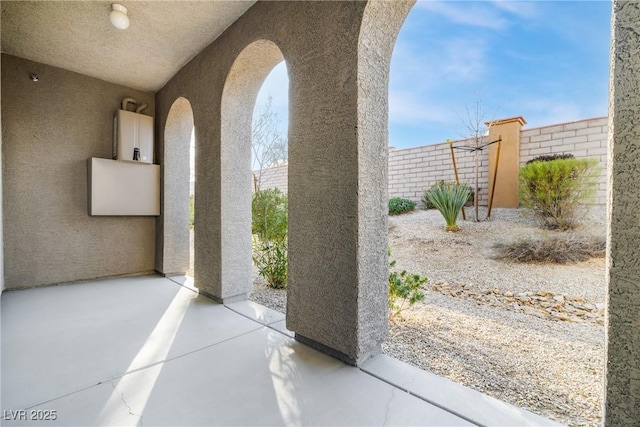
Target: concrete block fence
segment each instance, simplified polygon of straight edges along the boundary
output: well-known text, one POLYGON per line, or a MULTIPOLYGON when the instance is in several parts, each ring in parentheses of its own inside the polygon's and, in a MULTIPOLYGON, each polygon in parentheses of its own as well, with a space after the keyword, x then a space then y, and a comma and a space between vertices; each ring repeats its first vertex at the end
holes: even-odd
MULTIPOLYGON (((520 135, 520 164, 524 165, 528 160, 540 155, 563 153, 573 154, 577 158, 597 158, 600 163, 600 177, 594 204, 604 206, 606 201, 607 137, 608 117, 599 117, 572 122, 521 130, 520 135)), ((389 197, 401 197, 420 202, 424 190, 440 180, 454 180, 454 175, 451 158, 451 153, 448 142, 398 150, 390 146, 388 163, 389 173, 389 197)), ((475 175, 475 166, 474 154, 464 150, 454 150, 460 180, 473 186, 475 175)), ((287 165, 264 170, 262 176, 262 189, 275 187, 287 192, 287 165)), ((489 164, 488 150, 484 149, 480 154, 479 181, 480 206, 488 205, 489 164)), ((460 140, 452 142, 454 146, 473 146, 472 140, 460 140)))
POLYGON ((270 188, 277 188, 286 193, 288 189, 288 165, 282 165, 271 167, 263 170, 261 175, 259 170, 254 172, 254 178, 258 187, 263 189, 270 188))

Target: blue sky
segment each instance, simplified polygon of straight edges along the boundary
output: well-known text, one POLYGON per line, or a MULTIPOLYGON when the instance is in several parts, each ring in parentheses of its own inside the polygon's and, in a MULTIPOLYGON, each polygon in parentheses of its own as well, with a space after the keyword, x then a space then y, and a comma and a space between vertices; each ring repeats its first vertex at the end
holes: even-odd
MULTIPOLYGON (((399 149, 442 142, 448 138, 458 139, 469 135, 463 122, 467 115, 466 108, 474 109, 478 102, 487 120, 521 115, 528 121, 527 128, 607 115, 611 4, 607 1, 456 1, 434 2, 418 1, 407 18, 398 37, 392 57, 389 93, 389 144, 399 149)), ((269 93, 273 98, 273 105, 280 117, 282 129, 286 135, 287 97, 288 80, 283 62, 276 66, 263 85, 257 103, 264 103, 269 93)))

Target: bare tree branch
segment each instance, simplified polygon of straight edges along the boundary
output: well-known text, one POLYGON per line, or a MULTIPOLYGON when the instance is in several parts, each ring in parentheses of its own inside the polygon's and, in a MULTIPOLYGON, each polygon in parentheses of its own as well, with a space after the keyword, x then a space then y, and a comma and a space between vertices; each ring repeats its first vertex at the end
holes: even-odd
MULTIPOLYGON (((466 115, 466 119, 461 118, 462 123, 466 130, 466 135, 462 136, 466 139, 470 139, 474 147, 480 147, 484 141, 485 136, 488 135, 489 128, 495 123, 495 119, 487 119, 487 112, 483 109, 481 100, 478 96, 471 110, 467 104, 465 107, 466 115)), ((479 178, 480 156, 480 150, 474 151, 475 169, 474 198, 474 221, 479 222, 478 212, 479 204, 479 178)))
POLYGON ((254 171, 255 182, 258 189, 261 187, 263 174, 265 169, 282 164, 286 164, 288 157, 288 144, 287 137, 280 134, 279 126, 280 122, 277 112, 273 110, 272 105, 273 100, 270 94, 267 100, 254 115, 252 127, 252 149, 253 155, 252 163, 254 171))

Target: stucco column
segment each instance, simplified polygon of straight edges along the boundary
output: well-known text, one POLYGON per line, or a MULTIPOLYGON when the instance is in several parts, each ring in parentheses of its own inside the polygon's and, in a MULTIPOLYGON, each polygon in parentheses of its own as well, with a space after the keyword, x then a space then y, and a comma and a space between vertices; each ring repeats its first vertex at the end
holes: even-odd
POLYGON ((633 1, 613 1, 613 32, 610 83, 609 128, 608 196, 607 287, 608 292, 605 411, 604 425, 609 426, 636 426, 640 419, 640 195, 640 3, 633 1))
MULTIPOLYGON (((157 161, 161 164, 162 178, 162 208, 156 224, 156 247, 155 270, 166 276, 184 274, 189 268, 189 181, 190 143, 193 126, 193 116, 189 102, 184 98, 180 98, 172 104, 166 117, 160 116, 155 121, 166 121, 157 125, 160 155, 157 161)), ((159 110, 163 111, 166 106, 160 105, 159 110)))
POLYGON ((501 119, 491 123, 489 129, 489 141, 495 141, 501 138, 499 158, 499 163, 498 160, 498 143, 494 144, 489 147, 489 196, 491 199, 494 179, 496 181, 494 191, 492 208, 517 208, 519 205, 518 182, 520 155, 520 134, 522 126, 527 123, 522 116, 510 118, 501 119), (497 161, 498 163, 497 175, 495 175, 497 161))
MULTIPOLYGON (((289 269, 287 327, 295 332, 297 339, 317 347, 349 363, 357 365, 379 352, 387 333, 387 293, 388 285, 387 236, 388 76, 390 57, 396 36, 413 2, 374 1, 367 3, 313 3, 315 16, 340 16, 339 21, 328 17, 323 44, 292 58, 291 63, 289 166, 289 269)), ((308 18, 314 16, 310 6, 306 6, 308 18)))

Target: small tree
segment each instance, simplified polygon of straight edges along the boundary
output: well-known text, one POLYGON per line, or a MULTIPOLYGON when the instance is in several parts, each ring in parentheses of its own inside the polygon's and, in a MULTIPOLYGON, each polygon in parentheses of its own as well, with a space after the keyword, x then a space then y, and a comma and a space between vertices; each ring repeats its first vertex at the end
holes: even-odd
POLYGON ((520 185, 520 197, 522 204, 544 223, 547 228, 563 230, 573 229, 577 224, 577 216, 580 206, 591 201, 597 188, 598 166, 597 159, 551 158, 529 162, 520 169, 519 177, 520 185))
POLYGON ((252 153, 253 151, 252 167, 255 172, 254 177, 257 189, 261 189, 263 171, 269 167, 286 163, 288 156, 288 142, 286 136, 281 135, 279 130, 280 120, 276 111, 274 111, 272 106, 273 100, 270 94, 265 104, 258 108, 253 118, 252 129, 252 153))
POLYGON ((479 208, 479 178, 480 156, 481 149, 484 139, 495 120, 488 120, 486 112, 482 107, 482 103, 479 98, 475 103, 474 107, 470 109, 469 106, 465 106, 466 114, 466 118, 462 118, 463 124, 467 132, 463 137, 471 140, 472 147, 475 148, 474 152, 475 174, 473 194, 474 194, 473 205, 474 203, 474 221, 479 222, 479 216, 478 212, 479 208))

